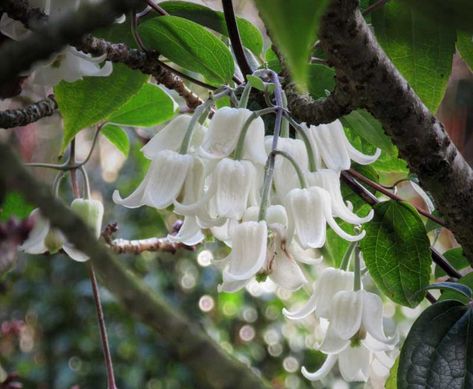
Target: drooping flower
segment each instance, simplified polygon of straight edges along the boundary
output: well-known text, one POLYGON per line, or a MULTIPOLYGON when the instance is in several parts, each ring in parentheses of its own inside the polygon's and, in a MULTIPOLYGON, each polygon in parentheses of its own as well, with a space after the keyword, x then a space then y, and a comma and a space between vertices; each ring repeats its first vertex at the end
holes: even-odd
POLYGON ((336 120, 329 124, 322 124, 318 126, 311 125, 307 131, 312 147, 319 153, 324 164, 327 168, 339 171, 349 169, 351 164, 351 160, 363 165, 371 164, 380 156, 381 150, 377 149, 373 155, 365 155, 352 146, 345 134, 343 126, 339 120, 336 120))
MULTIPOLYGON (((201 155, 206 158, 213 159, 221 159, 229 156, 234 151, 246 120, 250 117, 252 111, 242 108, 236 108, 224 107, 217 110, 211 120, 200 150, 201 155)), ((264 165, 267 157, 264 146, 264 137, 265 129, 263 120, 259 117, 250 124, 244 140, 242 158, 249 160, 260 165, 264 165)))
POLYGON ((347 291, 352 290, 354 281, 354 272, 346 271, 329 267, 323 270, 314 284, 312 295, 305 305, 296 311, 289 311, 283 308, 283 313, 287 318, 295 320, 302 319, 315 312, 315 316, 327 319, 330 317, 330 312, 333 305, 333 298, 338 292, 343 290, 347 291))
POLYGON ((310 181, 312 185, 318 186, 326 190, 330 196, 333 216, 338 217, 348 223, 357 225, 365 223, 369 221, 373 218, 374 212, 372 209, 367 216, 361 217, 352 212, 350 208, 348 208, 343 199, 340 186, 340 172, 329 169, 322 169, 310 174, 310 181))
MULTIPOLYGON (((54 253, 58 252, 61 248, 73 259, 80 262, 88 261, 89 257, 80 251, 76 249, 74 245, 67 241, 62 232, 54 228, 51 228, 49 220, 42 216, 39 209, 34 209, 30 216, 36 220, 33 228, 25 242, 18 249, 30 254, 54 253)), ((71 204, 72 211, 82 218, 92 230, 97 239, 100 237, 102 220, 104 211, 102 203, 97 200, 79 199, 75 199, 71 204)))
POLYGON ((145 205, 161 209, 165 208, 174 202, 178 198, 193 162, 193 157, 189 155, 183 155, 171 150, 164 150, 157 154, 156 158, 152 162, 143 180, 133 193, 126 198, 122 198, 116 189, 113 194, 113 202, 129 208, 136 208, 145 205))
POLYGON ((332 215, 332 201, 329 192, 322 188, 313 186, 307 189, 292 189, 286 197, 285 202, 289 217, 291 230, 293 229, 296 237, 302 248, 320 248, 325 244, 326 236, 326 223, 342 238, 349 241, 358 241, 364 237, 365 231, 357 235, 351 235, 344 231, 337 223, 332 215))

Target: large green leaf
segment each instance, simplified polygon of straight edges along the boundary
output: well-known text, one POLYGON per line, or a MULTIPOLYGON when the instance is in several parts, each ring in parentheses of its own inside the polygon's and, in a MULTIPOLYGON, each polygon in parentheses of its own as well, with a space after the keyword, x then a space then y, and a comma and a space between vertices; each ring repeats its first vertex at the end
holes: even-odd
POLYGON ((456 46, 460 54, 463 59, 468 65, 471 70, 473 70, 473 35, 470 33, 458 32, 457 37, 457 42, 456 46))
POLYGON ((464 389, 473 387, 473 308, 456 301, 450 300, 434 304, 423 312, 413 325, 401 350, 397 380, 397 389, 464 389))
POLYGON ((101 134, 107 138, 110 143, 111 143, 126 157, 128 156, 130 147, 128 135, 121 127, 110 124, 106 124, 101 130, 101 134))
POLYGON ((272 39, 279 48, 287 60, 287 64, 293 80, 305 91, 308 78, 309 66, 309 59, 312 47, 316 39, 320 18, 328 2, 327 0, 255 0, 256 4, 261 15, 265 23, 268 28, 272 39))
POLYGON ((171 119, 174 115, 178 106, 172 98, 163 90, 158 86, 146 83, 142 87, 135 96, 129 100, 110 116, 106 119, 111 123, 130 126, 149 127, 171 119))
POLYGON ((379 148, 384 152, 386 152, 392 155, 394 152, 394 146, 390 139, 384 132, 383 128, 378 120, 375 119, 370 113, 363 109, 360 109, 353 111, 349 114, 342 117, 341 120, 344 126, 351 129, 358 135, 370 144, 379 148))
POLYGON ((114 64, 113 73, 108 77, 86 77, 82 80, 77 81, 73 83, 61 82, 54 89, 55 96, 62 116, 64 120, 64 134, 62 146, 62 151, 80 130, 98 123, 106 118, 128 101, 131 97, 137 93, 149 77, 137 71, 133 71, 124 65, 114 64))
POLYGON ((228 48, 217 37, 200 25, 189 20, 175 16, 161 16, 146 21, 141 24, 138 29, 146 46, 156 50, 165 57, 184 68, 201 74, 210 81, 217 84, 224 84, 228 82, 232 79, 234 72, 234 64, 232 56, 228 48))
POLYGON ((401 73, 406 79, 420 98, 431 111, 436 111, 444 95, 452 66, 452 58, 455 51, 456 32, 454 27, 448 24, 442 23, 434 18, 428 18, 418 10, 397 0, 393 0, 372 14, 372 21, 378 41, 401 73))
POLYGON ((405 202, 388 201, 377 204, 374 208, 375 215, 372 221, 365 225, 366 236, 360 243, 361 248, 366 265, 373 279, 382 292, 393 301, 404 306, 414 307, 420 303, 425 295, 421 291, 429 284, 431 260, 430 244, 422 221, 416 210, 405 202))
MULTIPOLYGON (((170 14, 191 20, 222 34, 228 36, 228 32, 223 12, 213 10, 203 5, 182 1, 165 1, 158 4, 170 14)), ((242 18, 237 18, 237 23, 239 32, 243 45, 253 52, 256 56, 260 55, 263 49, 263 39, 259 29, 247 20, 242 18)))

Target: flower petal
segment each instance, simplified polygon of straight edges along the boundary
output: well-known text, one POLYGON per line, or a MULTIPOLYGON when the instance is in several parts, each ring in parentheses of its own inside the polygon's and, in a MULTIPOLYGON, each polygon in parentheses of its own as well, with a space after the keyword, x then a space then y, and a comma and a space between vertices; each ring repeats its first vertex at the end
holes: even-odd
POLYGON ((309 299, 306 303, 306 304, 297 310, 291 311, 286 310, 288 309, 283 308, 282 312, 288 319, 295 320, 299 320, 304 318, 308 316, 315 311, 318 297, 314 292, 309 299))
POLYGON ((340 338, 335 332, 334 327, 332 323, 330 323, 323 341, 319 348, 320 351, 326 354, 337 354, 341 352, 349 346, 350 340, 340 338))
POLYGON ((201 230, 200 226, 198 225, 195 217, 190 216, 186 216, 181 227, 176 235, 168 234, 168 240, 172 242, 179 242, 189 246, 193 246, 201 242, 205 237, 201 230))
POLYGON ((34 219, 34 224, 32 229, 29 234, 27 239, 17 248, 21 251, 25 252, 29 254, 42 254, 48 250, 45 244, 45 240, 48 234, 50 229, 50 225, 49 220, 45 218, 41 215, 40 210, 36 207, 31 213, 29 217, 34 219))
POLYGON ((74 245, 66 241, 63 245, 63 249, 69 257, 76 261, 80 262, 84 262, 88 260, 89 258, 87 255, 77 249, 76 249, 74 245))
POLYGON ((257 117, 250 125, 246 134, 243 149, 242 157, 260 165, 265 165, 267 157, 267 154, 265 150, 265 126, 263 121, 261 117, 257 117))
POLYGON ((338 358, 339 357, 335 354, 331 354, 333 355, 328 355, 325 361, 321 367, 316 371, 312 373, 308 372, 304 365, 303 368, 302 366, 301 372, 303 376, 307 379, 311 381, 316 381, 321 379, 325 377, 331 370, 335 364, 338 358))
POLYGON ((380 342, 387 343, 393 341, 384 334, 383 321, 383 304, 381 298, 376 294, 361 290, 361 293, 363 301, 363 315, 362 324, 365 329, 372 337, 380 342))
POLYGON ((362 296, 359 292, 347 291, 338 291, 335 295, 332 301, 333 306, 331 311, 330 318, 331 325, 336 335, 341 338, 347 340, 351 339, 361 328, 363 312, 363 300, 362 296))
POLYGON ((368 378, 370 359, 370 351, 361 345, 357 347, 349 347, 339 354, 339 369, 341 374, 345 381, 350 382, 366 382, 368 378))
POLYGON ((307 280, 298 264, 292 259, 282 252, 275 255, 271 263, 271 268, 269 271, 269 278, 278 285, 283 288, 293 291, 298 289, 308 282, 307 280))
POLYGON ((346 170, 350 168, 351 163, 349 155, 346 149, 346 139, 343 128, 340 122, 337 119, 337 121, 328 125, 324 124, 317 126, 310 126, 309 132, 313 137, 324 163, 327 168, 339 171, 340 170, 346 170))

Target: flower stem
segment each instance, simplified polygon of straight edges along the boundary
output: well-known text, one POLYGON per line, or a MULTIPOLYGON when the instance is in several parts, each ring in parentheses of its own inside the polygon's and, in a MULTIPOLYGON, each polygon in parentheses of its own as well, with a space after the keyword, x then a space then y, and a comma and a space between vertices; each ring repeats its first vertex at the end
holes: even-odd
POLYGON ((249 128, 251 124, 256 118, 266 114, 271 113, 277 111, 277 108, 273 107, 269 107, 253 112, 246 120, 244 124, 240 133, 236 148, 235 149, 234 160, 240 160, 242 156, 245 138, 249 128))
POLYGON ((283 107, 285 111, 285 113, 282 120, 281 136, 285 138, 288 138, 290 134, 289 127, 289 122, 287 118, 286 111, 287 113, 287 104, 288 104, 286 95, 283 89, 282 91, 282 95, 283 107))
POLYGON ((107 389, 117 389, 115 381, 112 359, 110 351, 107 333, 105 323, 104 315, 101 302, 96 278, 95 272, 92 265, 90 265, 89 270, 89 278, 91 283, 96 309, 100 332, 100 336, 107 370, 107 389))
POLYGON ((353 251, 357 245, 358 242, 352 242, 347 249, 343 257, 339 268, 346 271, 348 269, 350 260, 352 255, 353 251))
MULTIPOLYGON (((282 118, 284 109, 282 108, 283 104, 282 95, 282 88, 277 73, 271 70, 267 70, 271 77, 272 81, 275 85, 275 90, 274 92, 277 110, 273 134, 272 151, 276 150, 277 148, 281 127, 282 118)), ((270 187, 271 189, 274 171, 275 157, 274 152, 269 154, 265 167, 263 190, 258 220, 264 220, 266 215, 266 211, 269 201, 270 187)))
POLYGON ((298 177, 301 188, 307 188, 307 185, 302 170, 296 161, 291 155, 286 152, 279 150, 274 150, 271 152, 276 155, 280 155, 287 159, 291 164, 294 168, 298 177))
POLYGON ((248 102, 252 87, 250 83, 248 82, 247 82, 244 88, 242 93, 238 104, 238 108, 246 108, 248 104, 248 102))
POLYGON ((361 252, 358 245, 356 245, 355 250, 355 256, 354 277, 354 291, 357 291, 361 289, 361 259, 360 254, 361 252))

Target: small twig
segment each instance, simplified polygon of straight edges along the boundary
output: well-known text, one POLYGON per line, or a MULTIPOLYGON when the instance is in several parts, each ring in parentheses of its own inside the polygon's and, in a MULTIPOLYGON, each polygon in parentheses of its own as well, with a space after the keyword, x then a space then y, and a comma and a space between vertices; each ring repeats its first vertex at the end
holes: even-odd
POLYGON ((7 110, 0 112, 0 128, 5 129, 24 126, 37 121, 45 117, 52 116, 58 107, 53 95, 47 96, 47 98, 29 105, 23 108, 7 110))
POLYGON ((165 16, 170 14, 162 8, 162 7, 155 3, 151 0, 146 0, 146 2, 151 8, 162 16, 165 16))
MULTIPOLYGON (((397 201, 404 201, 402 198, 391 192, 381 185, 369 179, 358 172, 352 169, 347 172, 358 180, 378 191, 390 198, 397 201)), ((414 205, 413 205, 419 213, 436 223, 443 227, 448 228, 444 221, 424 210, 414 205)))
POLYGON ((362 12, 363 16, 367 16, 369 14, 385 5, 389 0, 378 0, 378 1, 374 3, 369 6, 362 12))
POLYGON ((222 4, 224 13, 225 20, 229 36, 236 59, 239 66, 245 78, 247 74, 252 74, 253 72, 246 58, 241 40, 232 3, 232 0, 222 0, 222 4))

